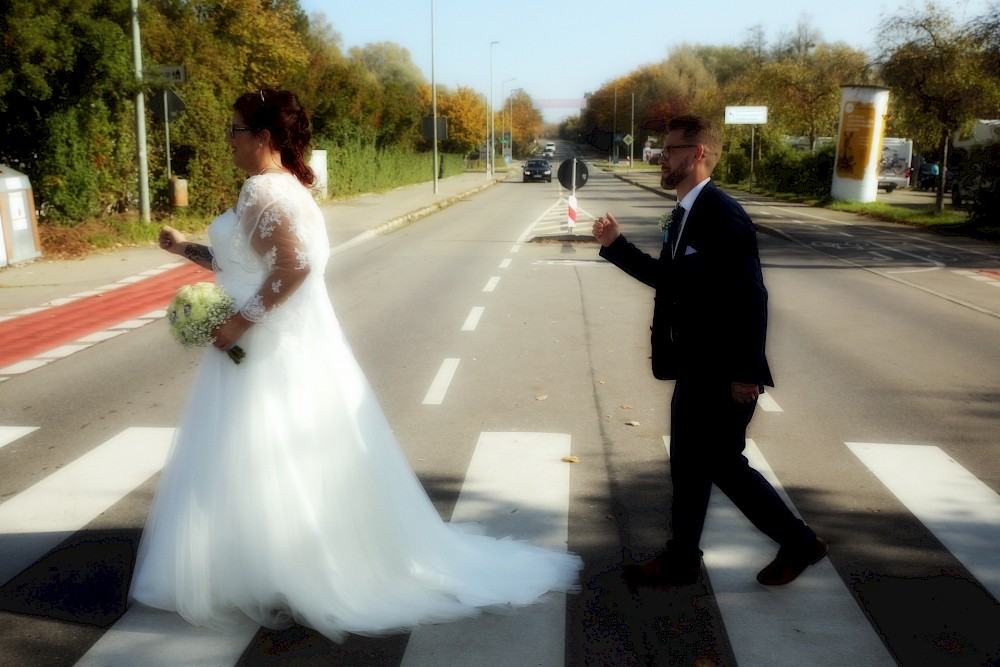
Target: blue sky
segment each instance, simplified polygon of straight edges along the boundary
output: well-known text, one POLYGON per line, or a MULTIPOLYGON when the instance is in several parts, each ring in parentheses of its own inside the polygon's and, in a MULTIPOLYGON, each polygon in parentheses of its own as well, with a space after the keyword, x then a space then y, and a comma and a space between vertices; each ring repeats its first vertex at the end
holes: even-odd
MULTIPOLYGON (((828 0, 819 3, 790 0, 512 0, 434 0, 434 71, 436 83, 453 89, 461 84, 486 94, 490 87, 491 41, 500 42, 492 48, 494 107, 511 89, 522 88, 542 107, 546 120, 558 120, 577 111, 571 108, 544 108, 548 104, 577 99, 643 64, 662 61, 672 48, 684 43, 739 45, 745 41, 749 27, 762 24, 769 43, 792 31, 803 17, 829 42, 841 41, 869 52, 877 51, 877 28, 884 16, 899 16, 908 8, 923 6, 923 0, 828 0), (645 26, 646 38, 625 36, 629 23, 645 26)), ((409 49, 413 62, 431 79, 431 0, 299 0, 306 13, 320 12, 341 36, 345 48, 388 40, 409 49)), ((985 13, 989 0, 942 0, 939 5, 948 9, 961 22, 985 13)))

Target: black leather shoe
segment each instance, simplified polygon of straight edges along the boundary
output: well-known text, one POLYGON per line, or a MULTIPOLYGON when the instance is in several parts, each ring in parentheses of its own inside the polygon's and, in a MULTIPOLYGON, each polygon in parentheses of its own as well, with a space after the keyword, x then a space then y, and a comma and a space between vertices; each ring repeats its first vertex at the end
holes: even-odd
POLYGON ((631 564, 624 566, 622 576, 630 591, 634 593, 639 587, 658 588, 670 588, 691 585, 696 583, 701 571, 700 560, 680 559, 665 550, 652 559, 643 564, 631 564))
POLYGON ((829 548, 827 542, 817 537, 812 541, 804 545, 797 545, 793 547, 781 546, 775 559, 758 573, 757 580, 761 584, 770 586, 783 585, 789 583, 795 579, 809 566, 818 562, 827 555, 829 548))

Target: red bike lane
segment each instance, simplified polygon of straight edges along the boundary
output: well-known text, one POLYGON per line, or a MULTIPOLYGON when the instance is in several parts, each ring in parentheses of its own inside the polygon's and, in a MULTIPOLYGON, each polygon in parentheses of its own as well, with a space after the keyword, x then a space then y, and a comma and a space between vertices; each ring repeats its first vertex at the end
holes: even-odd
POLYGON ((0 369, 83 337, 167 306, 179 287, 196 282, 213 280, 211 271, 190 263, 124 286, 0 322, 0 369))

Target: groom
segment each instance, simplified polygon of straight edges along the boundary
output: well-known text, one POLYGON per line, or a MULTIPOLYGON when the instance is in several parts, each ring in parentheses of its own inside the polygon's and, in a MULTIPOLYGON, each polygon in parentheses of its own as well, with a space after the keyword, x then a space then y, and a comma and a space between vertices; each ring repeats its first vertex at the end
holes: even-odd
POLYGON ((709 120, 695 115, 671 118, 660 162, 662 188, 677 190, 677 201, 659 258, 652 258, 625 239, 614 216, 609 213, 595 222, 592 233, 602 246, 600 255, 655 290, 652 336, 652 372, 657 379, 675 381, 670 420, 670 458, 672 487, 672 539, 651 562, 625 567, 624 576, 629 586, 677 586, 695 583, 701 568, 700 540, 713 484, 726 494, 757 528, 779 545, 777 557, 759 572, 756 579, 765 586, 787 584, 827 554, 828 545, 794 515, 763 476, 743 456, 747 428, 764 385, 773 386, 765 352, 767 294, 762 277, 754 226, 742 206, 715 186, 710 176, 721 155, 721 130, 709 120))

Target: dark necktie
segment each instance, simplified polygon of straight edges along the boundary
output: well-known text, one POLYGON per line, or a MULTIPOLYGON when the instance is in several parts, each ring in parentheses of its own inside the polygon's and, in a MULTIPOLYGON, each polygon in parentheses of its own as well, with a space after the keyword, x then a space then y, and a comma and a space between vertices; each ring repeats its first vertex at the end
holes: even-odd
POLYGON ((676 254, 676 248, 679 238, 681 225, 685 209, 679 205, 675 205, 671 215, 671 221, 668 232, 668 241, 672 255, 676 254))

